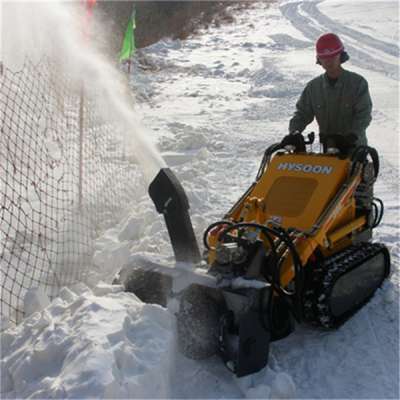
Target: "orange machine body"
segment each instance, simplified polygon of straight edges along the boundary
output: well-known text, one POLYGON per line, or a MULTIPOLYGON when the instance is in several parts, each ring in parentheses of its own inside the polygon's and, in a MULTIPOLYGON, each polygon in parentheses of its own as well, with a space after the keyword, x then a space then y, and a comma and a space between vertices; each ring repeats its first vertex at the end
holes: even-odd
MULTIPOLYGON (((364 229, 366 222, 365 217, 356 218, 356 204, 354 194, 357 187, 361 180, 360 175, 353 175, 350 180, 351 163, 349 159, 344 159, 324 154, 297 154, 277 153, 267 166, 263 174, 224 218, 235 223, 240 222, 279 226, 289 231, 296 232, 294 239, 295 244, 303 265, 307 263, 309 258, 318 247, 324 254, 333 253, 351 242, 352 233, 364 229)), ((291 257, 288 253, 281 270, 281 280, 282 284, 288 284, 294 276, 291 266, 291 257)), ((210 238, 210 243, 213 247, 218 242, 218 234, 210 238)), ((209 254, 210 264, 216 258, 213 250, 209 254)))

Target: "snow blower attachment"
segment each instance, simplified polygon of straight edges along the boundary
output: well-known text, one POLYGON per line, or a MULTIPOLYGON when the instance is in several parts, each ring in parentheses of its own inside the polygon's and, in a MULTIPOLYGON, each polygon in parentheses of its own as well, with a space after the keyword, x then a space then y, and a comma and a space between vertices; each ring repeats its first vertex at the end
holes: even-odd
POLYGON ((204 234, 204 244, 209 267, 208 273, 215 276, 218 283, 218 289, 204 288, 197 285, 188 288, 181 298, 181 307, 177 317, 180 348, 188 357, 201 358, 218 352, 228 367, 239 377, 256 372, 267 364, 270 342, 287 336, 294 328, 294 322, 306 322, 325 328, 337 328, 366 303, 389 274, 390 266, 389 252, 383 244, 370 242, 373 229, 379 224, 383 214, 383 203, 372 196, 372 188, 379 170, 379 160, 375 150, 367 146, 357 147, 349 157, 337 151, 327 154, 306 152, 306 144, 312 144, 314 137, 311 133, 308 142, 303 141, 294 147, 276 144, 266 150, 255 181, 222 220, 211 224, 204 234))
MULTIPOLYGON (((254 182, 221 221, 214 222, 206 229, 203 239, 206 251, 207 275, 213 278, 215 285, 192 284, 179 294, 180 307, 177 315, 178 343, 181 351, 190 358, 199 359, 218 353, 230 370, 240 377, 259 371, 267 364, 270 342, 285 337, 293 331, 295 323, 307 322, 327 329, 339 327, 368 301, 390 272, 390 258, 388 250, 383 244, 371 242, 372 230, 380 223, 383 213, 383 203, 371 194, 379 169, 379 160, 375 150, 367 146, 358 147, 348 156, 335 151, 330 154, 306 152, 306 144, 313 144, 313 134, 308 140, 291 147, 281 143, 270 146, 266 151, 254 182)), ((188 214, 188 204, 182 188, 168 170, 161 170, 149 190, 159 212, 164 214, 177 260, 198 260, 199 256, 188 214)))

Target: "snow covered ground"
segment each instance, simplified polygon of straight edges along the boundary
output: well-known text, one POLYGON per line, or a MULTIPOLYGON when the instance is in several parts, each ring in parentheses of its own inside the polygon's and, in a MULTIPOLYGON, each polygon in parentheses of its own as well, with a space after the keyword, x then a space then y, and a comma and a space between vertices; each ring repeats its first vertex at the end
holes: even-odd
MULTIPOLYGON (((63 290, 60 297, 40 312, 34 312, 46 301, 39 292, 31 292, 32 315, 16 328, 4 330, 1 337, 1 398, 166 398, 399 398, 399 66, 398 1, 362 1, 326 0, 322 1, 279 1, 268 6, 263 2, 237 14, 235 23, 207 30, 185 41, 162 41, 144 50, 148 65, 147 71, 135 70, 130 84, 140 102, 136 111, 153 131, 148 133, 182 183, 190 200, 192 221, 199 241, 205 228, 224 214, 254 179, 260 159, 266 147, 283 137, 297 98, 306 82, 322 71, 315 63, 314 41, 322 32, 333 31, 340 35, 351 58, 344 66, 367 77, 374 104, 373 121, 368 131, 369 142, 380 152, 382 168, 374 193, 385 202, 385 216, 375 235, 376 240, 386 243, 391 249, 393 274, 390 279, 355 317, 337 331, 321 332, 307 326, 297 326, 292 336, 272 344, 269 366, 253 376, 236 379, 216 357, 200 362, 186 359, 176 352, 173 310, 141 303, 134 295, 121 292, 120 287, 101 283, 90 289, 83 285, 63 290)), ((95 258, 97 277, 109 282, 121 266, 133 263, 138 257, 159 258, 171 262, 172 252, 162 218, 156 212, 147 196, 135 198, 135 207, 125 220, 98 240, 95 258)))

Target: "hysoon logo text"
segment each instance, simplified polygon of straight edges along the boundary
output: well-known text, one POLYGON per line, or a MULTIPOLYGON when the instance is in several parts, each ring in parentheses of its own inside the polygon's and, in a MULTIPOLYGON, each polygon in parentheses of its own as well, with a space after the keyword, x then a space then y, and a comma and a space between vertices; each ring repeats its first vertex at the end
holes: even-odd
POLYGON ((295 163, 280 163, 277 168, 279 170, 284 170, 300 172, 309 173, 320 174, 324 174, 328 175, 332 173, 334 167, 330 166, 314 165, 309 164, 295 163))

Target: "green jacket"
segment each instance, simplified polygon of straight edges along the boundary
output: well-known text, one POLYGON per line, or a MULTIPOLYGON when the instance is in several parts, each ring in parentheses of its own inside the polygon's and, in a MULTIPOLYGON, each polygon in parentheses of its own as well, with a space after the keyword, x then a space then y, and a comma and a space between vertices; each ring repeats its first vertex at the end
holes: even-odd
POLYGON ((296 104, 296 110, 289 124, 289 133, 297 130, 300 132, 316 118, 319 126, 320 141, 323 143, 327 136, 338 134, 342 135, 355 134, 358 139, 356 145, 367 145, 366 130, 371 121, 372 102, 369 93, 367 81, 361 76, 353 72, 343 70, 334 86, 329 83, 327 76, 323 74, 310 81, 306 86, 300 98, 296 104))

